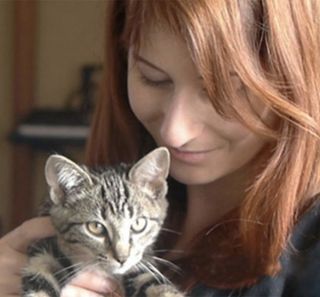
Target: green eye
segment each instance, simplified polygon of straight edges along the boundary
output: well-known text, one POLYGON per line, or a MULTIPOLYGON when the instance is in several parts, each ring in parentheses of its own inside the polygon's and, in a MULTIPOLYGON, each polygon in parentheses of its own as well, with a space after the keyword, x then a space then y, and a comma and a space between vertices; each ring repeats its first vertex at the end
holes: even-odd
POLYGON ((107 234, 107 230, 106 229, 101 223, 97 222, 89 222, 85 224, 87 229, 92 235, 100 237, 105 236, 107 234))
POLYGON ((140 233, 144 231, 147 225, 147 219, 144 217, 140 217, 138 218, 133 222, 131 227, 132 231, 136 233, 140 233))

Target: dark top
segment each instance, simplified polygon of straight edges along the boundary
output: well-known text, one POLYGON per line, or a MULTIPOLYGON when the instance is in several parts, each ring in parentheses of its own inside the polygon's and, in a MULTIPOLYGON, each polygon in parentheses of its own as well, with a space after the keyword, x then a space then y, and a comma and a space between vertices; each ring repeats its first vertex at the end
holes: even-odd
POLYGON ((197 297, 251 297, 320 297, 320 201, 314 207, 304 214, 294 229, 292 235, 288 249, 282 254, 281 258, 282 270, 274 277, 265 277, 261 279, 254 285, 248 288, 236 289, 219 289, 211 288, 206 285, 198 284, 188 293, 188 296, 197 297))

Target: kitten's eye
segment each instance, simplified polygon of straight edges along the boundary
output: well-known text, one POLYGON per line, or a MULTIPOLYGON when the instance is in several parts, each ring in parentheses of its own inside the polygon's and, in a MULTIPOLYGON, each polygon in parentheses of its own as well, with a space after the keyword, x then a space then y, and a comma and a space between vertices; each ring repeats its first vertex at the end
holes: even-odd
POLYGON ((97 222, 88 222, 86 225, 87 230, 92 234, 95 236, 100 236, 98 237, 105 236, 107 234, 107 230, 106 229, 101 223, 97 222))
POLYGON ((145 217, 141 217, 139 218, 138 218, 133 222, 131 227, 132 231, 136 233, 140 233, 144 231, 147 225, 147 219, 145 217))

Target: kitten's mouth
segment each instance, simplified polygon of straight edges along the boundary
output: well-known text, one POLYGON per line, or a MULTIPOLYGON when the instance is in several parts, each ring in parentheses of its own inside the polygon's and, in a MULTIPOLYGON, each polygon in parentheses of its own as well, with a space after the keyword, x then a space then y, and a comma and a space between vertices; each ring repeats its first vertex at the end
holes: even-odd
POLYGON ((126 273, 131 270, 135 268, 133 267, 136 267, 137 263, 138 263, 141 261, 137 259, 133 260, 134 258, 130 257, 126 261, 120 264, 119 262, 116 262, 117 267, 115 267, 114 273, 122 275, 122 274, 126 273))
POLYGON ((120 263, 111 257, 109 257, 105 255, 99 255, 99 257, 100 267, 104 270, 109 272, 110 273, 119 274, 123 274, 128 271, 131 267, 132 266, 128 265, 128 261, 126 261, 122 263, 120 263))
POLYGON ((128 270, 128 268, 126 267, 121 266, 120 268, 115 269, 114 273, 120 275, 121 275, 125 274, 128 270))

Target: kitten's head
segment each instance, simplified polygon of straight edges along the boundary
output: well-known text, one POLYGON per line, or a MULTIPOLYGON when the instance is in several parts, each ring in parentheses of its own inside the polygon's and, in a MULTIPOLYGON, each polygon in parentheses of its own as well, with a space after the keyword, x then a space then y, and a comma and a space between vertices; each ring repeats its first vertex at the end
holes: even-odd
POLYGON ((168 175, 170 162, 169 151, 165 148, 157 148, 132 166, 122 164, 117 167, 112 167, 94 170, 76 164, 64 157, 57 155, 50 156, 46 165, 46 179, 50 189, 50 196, 52 203, 50 213, 54 226, 56 227, 61 248, 71 258, 72 262, 80 262, 114 273, 125 273, 142 259, 144 254, 157 238, 166 215, 168 203, 166 199, 167 187, 166 179, 168 175))

